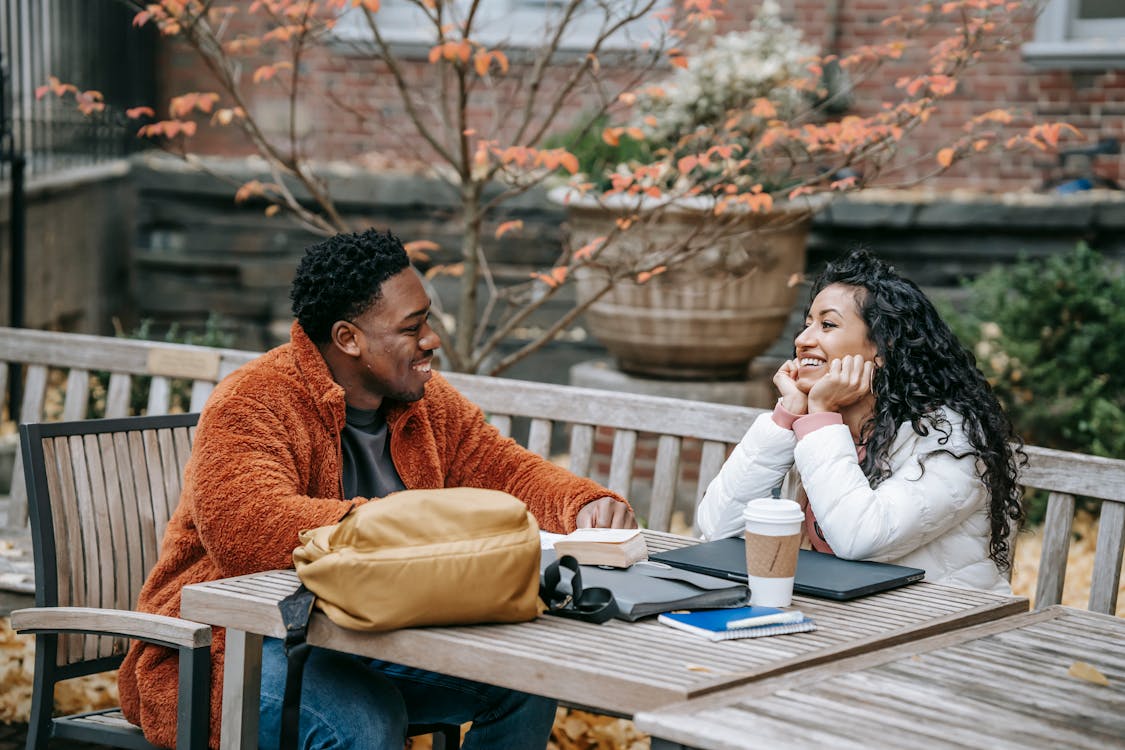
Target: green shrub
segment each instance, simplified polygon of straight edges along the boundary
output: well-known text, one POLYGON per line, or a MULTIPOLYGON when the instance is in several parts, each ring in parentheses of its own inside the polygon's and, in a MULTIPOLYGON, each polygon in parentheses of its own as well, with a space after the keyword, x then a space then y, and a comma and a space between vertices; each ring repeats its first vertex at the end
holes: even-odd
MULTIPOLYGON (((172 323, 163 335, 159 336, 154 333, 152 319, 145 319, 131 332, 118 331, 117 337, 137 340, 160 341, 221 348, 232 347, 233 336, 223 330, 221 316, 212 312, 206 321, 202 331, 183 330, 178 323, 172 323)), ((87 411, 91 415, 100 415, 104 413, 110 375, 107 371, 91 372, 87 411)), ((131 381, 129 414, 139 415, 146 413, 150 381, 149 377, 134 377, 131 381)), ((190 380, 174 379, 170 382, 170 412, 186 412, 190 406, 192 384, 190 380)))
MULTIPOLYGON (((964 285, 970 294, 964 311, 947 313, 949 322, 961 340, 973 349, 980 366, 1010 416, 1018 433, 1030 444, 1117 458, 1125 456, 1125 275, 1082 242, 1072 252, 1031 261, 1024 255, 1015 266, 994 269, 964 285)), ((1041 515, 1040 498, 1029 507, 1029 521, 1041 515)))
POLYGON ((544 141, 544 148, 566 148, 577 158, 580 172, 601 191, 610 188, 609 173, 613 172, 619 164, 631 162, 651 162, 654 158, 652 145, 623 133, 616 145, 609 144, 602 137, 603 132, 610 124, 609 118, 603 115, 594 121, 590 127, 583 129, 580 125, 559 134, 550 137, 544 141))

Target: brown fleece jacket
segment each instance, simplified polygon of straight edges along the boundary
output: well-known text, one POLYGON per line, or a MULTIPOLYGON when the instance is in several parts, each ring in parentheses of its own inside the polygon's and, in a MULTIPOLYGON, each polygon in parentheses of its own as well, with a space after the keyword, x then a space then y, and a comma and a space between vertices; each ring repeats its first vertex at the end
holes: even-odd
MULTIPOLYGON (((298 324, 293 324, 290 341, 235 371, 218 385, 201 414, 180 500, 166 530, 159 559, 141 590, 139 611, 179 617, 183 585, 291 566, 299 531, 336 522, 364 498, 343 501, 340 435, 345 422, 345 391, 332 378, 323 357, 298 324)), ((545 531, 572 531, 579 508, 595 499, 616 494, 535 456, 487 424, 481 411, 435 373, 421 400, 411 403, 389 402, 387 410, 392 459, 407 489, 468 486, 506 491, 524 501, 545 531)), ((120 703, 128 720, 142 727, 146 739, 163 747, 175 746, 178 655, 169 648, 134 641, 119 672, 120 703)), ((212 645, 210 746, 218 748, 225 631, 217 628, 212 645)))

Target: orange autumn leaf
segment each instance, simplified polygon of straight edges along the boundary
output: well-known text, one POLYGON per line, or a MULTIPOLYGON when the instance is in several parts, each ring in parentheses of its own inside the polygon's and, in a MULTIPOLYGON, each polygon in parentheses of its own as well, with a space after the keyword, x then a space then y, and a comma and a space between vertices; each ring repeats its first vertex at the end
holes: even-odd
POLYGON ((458 278, 464 275, 464 262, 459 262, 454 264, 436 265, 429 269, 425 274, 425 278, 431 279, 439 275, 444 275, 458 278))
POLYGON ((1074 661, 1067 670, 1067 675, 1088 682, 1108 687, 1110 682, 1103 672, 1096 667, 1084 661, 1074 661))
POLYGON ((559 157, 559 164, 572 175, 577 173, 580 165, 577 157, 573 154, 564 150, 559 157))
POLYGON ((650 271, 643 271, 637 274, 636 280, 638 284, 644 284, 652 278, 663 273, 667 270, 667 267, 662 265, 654 268, 650 271))
POLYGON ((957 81, 951 77, 946 75, 933 75, 929 77, 929 86, 931 91, 938 96, 945 96, 951 94, 956 89, 957 81))
POLYGON ((513 220, 504 222, 497 227, 494 235, 496 239, 501 239, 507 232, 521 230, 524 225, 522 220, 513 220))
POLYGON ((605 243, 606 236, 600 236, 591 240, 585 245, 574 252, 573 259, 577 261, 586 260, 592 258, 595 252, 605 243))
POLYGON ((155 113, 151 107, 145 106, 137 106, 139 107, 128 108, 126 111, 127 118, 132 119, 136 119, 143 116, 154 117, 155 113))
POLYGON ((258 180, 250 180, 239 187, 234 197, 235 203, 242 203, 254 196, 261 195, 265 192, 263 183, 258 180))
POLYGON ((618 146, 620 142, 620 129, 614 128, 605 128, 602 133, 602 140, 610 146, 618 146))
POLYGON ((353 0, 352 5, 354 7, 361 7, 370 12, 373 13, 377 12, 380 8, 380 0, 353 0))
POLYGON ((510 68, 510 64, 506 55, 502 52, 497 50, 493 52, 494 57, 496 58, 501 68, 501 72, 506 74, 510 68))
POLYGON ((441 247, 436 243, 429 240, 416 240, 404 243, 404 248, 408 255, 412 261, 424 261, 429 260, 428 252, 437 251, 441 247))
POLYGON ((777 111, 775 105, 769 100, 765 98, 757 98, 754 103, 750 113, 754 116, 766 119, 777 117, 777 111))
POLYGON ((561 285, 565 280, 567 276, 567 269, 564 267, 554 267, 548 274, 538 273, 533 273, 529 275, 550 287, 555 288, 561 285))
POLYGON ((169 110, 172 117, 182 117, 196 109, 205 113, 210 113, 214 105, 219 99, 219 94, 211 92, 192 92, 172 98, 169 105, 169 110))
POLYGON ((171 139, 182 133, 187 136, 195 135, 196 129, 196 123, 191 121, 171 120, 166 120, 146 125, 141 127, 138 131, 138 136, 145 137, 150 137, 163 136, 171 139))
POLYGON ((474 67, 478 76, 483 77, 487 75, 491 62, 491 57, 489 53, 483 50, 478 50, 474 56, 474 67))
POLYGON ((938 163, 944 168, 949 168, 953 163, 955 154, 955 150, 949 146, 938 151, 936 158, 938 163))
POLYGON ((762 193, 744 196, 744 201, 751 211, 764 213, 770 211, 773 207, 773 197, 767 193, 762 193))
POLYGON ((260 66, 254 72, 252 76, 252 82, 258 83, 272 79, 280 69, 292 69, 292 64, 288 62, 283 61, 273 64, 260 66))
POLYGON ((228 125, 237 118, 243 118, 245 114, 241 107, 234 108, 224 108, 216 111, 211 120, 212 124, 228 125))
POLYGON ((264 214, 269 217, 277 214, 280 210, 280 206, 276 204, 272 204, 264 209, 264 214))

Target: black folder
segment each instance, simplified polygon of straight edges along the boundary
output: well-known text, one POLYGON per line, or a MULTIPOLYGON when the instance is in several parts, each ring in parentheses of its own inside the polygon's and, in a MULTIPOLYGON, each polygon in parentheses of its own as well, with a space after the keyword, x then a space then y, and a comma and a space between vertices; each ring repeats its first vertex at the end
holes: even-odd
MULTIPOLYGON (((793 591, 810 596, 838 600, 848 600, 898 587, 924 579, 925 571, 921 569, 885 563, 847 560, 828 554, 802 549, 799 553, 793 591)), ((651 555, 650 559, 676 567, 743 582, 747 582, 747 574, 744 539, 740 537, 731 537, 679 548, 651 555)))

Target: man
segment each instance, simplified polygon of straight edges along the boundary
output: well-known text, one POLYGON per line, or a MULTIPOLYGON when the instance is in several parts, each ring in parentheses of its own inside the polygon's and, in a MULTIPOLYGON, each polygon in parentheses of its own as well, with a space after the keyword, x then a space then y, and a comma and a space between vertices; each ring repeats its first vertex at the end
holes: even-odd
MULTIPOLYGON (((165 534, 161 555, 141 592, 139 610, 178 617, 183 585, 290 566, 299 530, 338 522, 353 506, 401 489, 470 486, 504 491, 524 500, 544 530, 562 532, 585 526, 630 527, 637 525, 625 500, 530 453, 486 424, 482 412, 430 369, 440 340, 428 323, 430 302, 399 240, 389 233, 341 234, 309 248, 300 264, 290 293, 295 317, 290 342, 245 365, 219 384, 201 414, 181 498, 165 534)), ((451 677, 315 648, 304 673, 299 734, 301 747, 403 748, 406 723, 474 722, 464 748, 544 748, 555 711, 554 701, 451 677)), ((153 743, 171 748, 175 738, 177 661, 171 649, 134 642, 119 675, 122 709, 153 743)), ((263 650, 260 746, 277 747, 286 661, 279 641, 267 638, 263 650)), ((211 746, 217 748, 225 632, 213 638, 211 746)))

